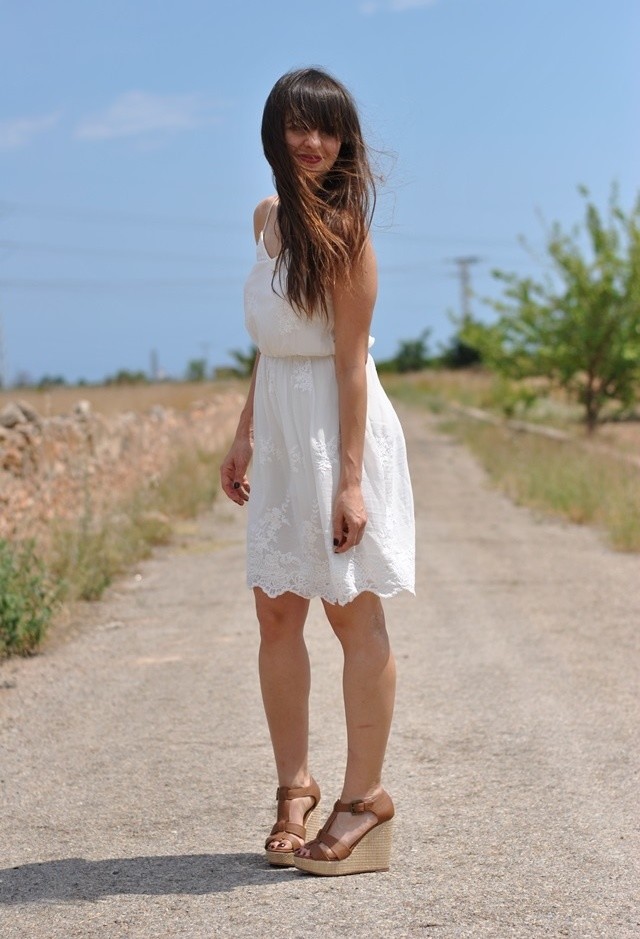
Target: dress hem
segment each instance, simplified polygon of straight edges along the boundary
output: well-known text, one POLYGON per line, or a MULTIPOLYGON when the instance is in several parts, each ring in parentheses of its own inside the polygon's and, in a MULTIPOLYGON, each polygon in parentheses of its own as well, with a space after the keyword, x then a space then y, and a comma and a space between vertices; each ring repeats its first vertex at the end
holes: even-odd
POLYGON ((313 599, 317 597, 333 605, 345 606, 363 593, 368 592, 373 593, 381 599, 390 599, 402 593, 406 592, 416 597, 415 587, 402 585, 385 592, 366 586, 355 591, 346 598, 340 598, 335 595, 330 596, 317 591, 302 591, 295 589, 270 589, 257 580, 248 580, 247 585, 250 590, 256 587, 260 588, 267 596, 273 599, 286 593, 292 593, 304 599, 313 599))

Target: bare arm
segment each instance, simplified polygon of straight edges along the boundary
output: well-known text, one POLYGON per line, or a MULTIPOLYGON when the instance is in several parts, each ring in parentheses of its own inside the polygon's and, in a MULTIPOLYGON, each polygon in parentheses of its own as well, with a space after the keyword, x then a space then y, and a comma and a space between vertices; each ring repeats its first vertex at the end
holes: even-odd
POLYGON ((220 468, 221 484, 224 492, 230 499, 239 505, 243 505, 249 499, 250 487, 246 473, 253 453, 253 408, 256 377, 260 354, 258 353, 255 362, 250 386, 246 401, 241 414, 233 443, 220 468))
MULTIPOLYGON (((249 500, 250 487, 246 473, 253 453, 253 411, 256 377, 260 355, 258 351, 254 367, 249 392, 240 417, 233 443, 220 468, 221 484, 226 495, 238 505, 242 505, 249 500)), ((254 234, 257 242, 264 225, 273 197, 269 197, 257 205, 253 218, 254 234)))
POLYGON ((341 450, 340 478, 333 511, 333 534, 336 553, 341 553, 361 542, 367 519, 361 488, 364 443, 367 409, 366 367, 370 326, 377 293, 377 273, 375 256, 372 245, 368 243, 362 256, 355 265, 350 286, 336 288, 333 295, 335 319, 335 364, 338 389, 341 450))

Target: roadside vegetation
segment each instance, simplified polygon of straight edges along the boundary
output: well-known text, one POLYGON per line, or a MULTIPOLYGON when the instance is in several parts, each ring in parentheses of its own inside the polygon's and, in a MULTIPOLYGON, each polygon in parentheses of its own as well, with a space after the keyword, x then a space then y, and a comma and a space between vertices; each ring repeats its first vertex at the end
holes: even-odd
POLYGON ((511 430, 507 427, 457 419, 447 427, 467 444, 480 461, 498 487, 516 502, 561 517, 578 524, 595 525, 606 534, 611 545, 618 551, 640 552, 640 468, 613 456, 587 450, 574 441, 565 442, 511 430))
POLYGON ((42 639, 59 603, 59 592, 43 561, 37 556, 33 543, 29 542, 16 546, 0 539, 0 657, 10 654, 28 654, 36 648, 42 639))
POLYGON ((396 356, 380 368, 386 389, 395 397, 443 415, 442 427, 460 437, 477 455, 495 482, 516 501, 579 523, 596 525, 606 532, 613 547, 627 552, 640 550, 640 197, 628 212, 622 209, 614 186, 605 212, 599 210, 583 187, 584 221, 568 233, 555 224, 547 231, 544 276, 537 280, 498 270, 492 272, 503 294, 486 302, 495 314, 492 323, 467 315, 456 320, 457 332, 448 347, 433 355, 428 346, 429 332, 425 331, 415 340, 401 342, 396 356))
POLYGON ((50 545, 40 551, 34 543, 16 544, 0 541, 0 656, 31 653, 37 648, 62 605, 78 600, 94 600, 99 598, 115 577, 149 554, 153 547, 169 542, 178 520, 192 518, 213 502, 217 491, 217 454, 184 449, 177 454, 167 472, 151 485, 140 489, 127 499, 113 506, 109 514, 99 520, 95 518, 88 492, 82 518, 76 526, 54 529, 50 545))
POLYGON ((640 392, 640 196, 628 213, 621 207, 614 187, 605 214, 589 198, 588 190, 580 188, 585 204, 585 221, 568 234, 556 223, 547 234, 545 277, 537 280, 498 270, 493 273, 502 288, 502 296, 489 302, 498 318, 489 325, 469 317, 460 324, 460 338, 476 349, 485 365, 505 379, 542 378, 566 392, 580 407, 586 430, 593 435, 601 421, 613 413, 621 417, 635 406, 640 392))
POLYGON ((511 382, 507 386, 488 371, 429 371, 403 376, 383 375, 385 388, 393 398, 412 406, 425 408, 438 416, 440 429, 461 439, 478 458, 496 485, 516 502, 579 524, 595 525, 604 532, 616 550, 640 552, 640 418, 606 423, 595 441, 585 430, 579 411, 563 394, 548 397, 548 389, 539 397, 531 384, 511 382), (545 436, 546 428, 562 432, 556 437, 545 436))

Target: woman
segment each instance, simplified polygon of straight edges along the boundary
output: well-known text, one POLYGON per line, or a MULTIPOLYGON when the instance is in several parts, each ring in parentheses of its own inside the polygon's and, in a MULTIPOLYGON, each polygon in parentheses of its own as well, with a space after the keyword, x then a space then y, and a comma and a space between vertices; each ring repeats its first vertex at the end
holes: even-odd
POLYGON ((285 74, 272 89, 263 113, 262 140, 278 194, 259 203, 253 216, 258 258, 245 287, 245 315, 248 331, 259 350, 250 390, 231 449, 220 468, 223 490, 239 506, 249 501, 247 581, 254 591, 261 636, 259 666, 262 695, 278 773, 278 819, 265 845, 269 863, 329 875, 388 869, 393 805, 380 780, 392 715, 395 690, 395 668, 380 598, 414 590, 413 505, 402 430, 381 385, 369 354, 369 331, 377 290, 376 263, 368 233, 375 188, 354 102, 344 86, 320 69, 304 69, 285 74), (344 651, 344 695, 349 753, 341 796, 321 831, 311 840, 320 792, 308 769, 309 660, 303 634, 310 598, 318 595, 344 651), (246 474, 253 455, 251 488, 246 474))

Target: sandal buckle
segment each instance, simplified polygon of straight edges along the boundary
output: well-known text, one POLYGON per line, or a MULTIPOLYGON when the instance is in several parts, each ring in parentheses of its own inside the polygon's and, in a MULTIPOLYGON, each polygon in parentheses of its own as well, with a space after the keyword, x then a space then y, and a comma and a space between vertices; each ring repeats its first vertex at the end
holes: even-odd
POLYGON ((350 803, 350 812, 355 815, 362 814, 366 811, 365 804, 365 800, 355 800, 350 803))

